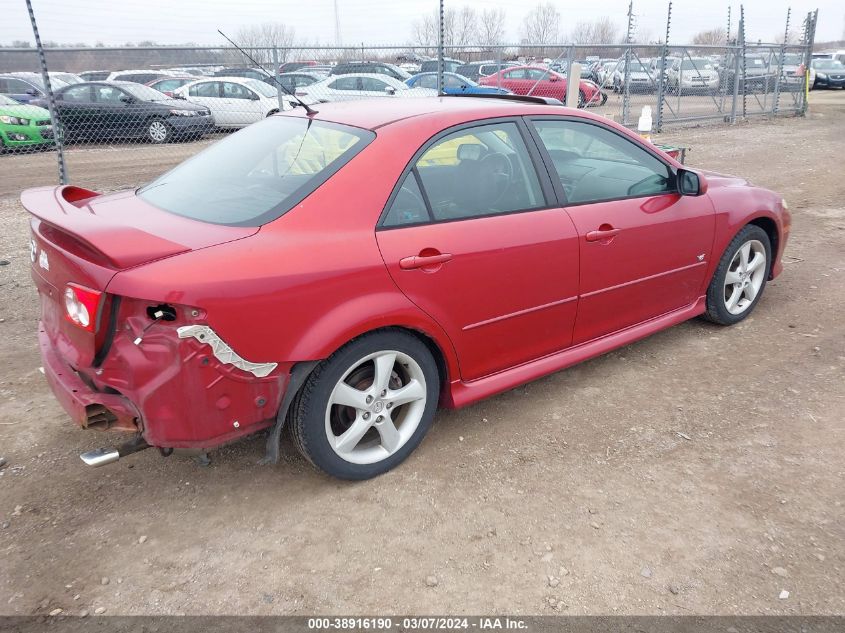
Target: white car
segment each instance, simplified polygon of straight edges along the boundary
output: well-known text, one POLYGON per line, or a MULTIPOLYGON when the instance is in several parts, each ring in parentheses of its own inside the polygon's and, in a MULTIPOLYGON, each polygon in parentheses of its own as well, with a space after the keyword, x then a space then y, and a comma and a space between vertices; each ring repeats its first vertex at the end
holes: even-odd
POLYGON ((705 58, 688 58, 676 59, 667 72, 667 87, 670 92, 714 91, 719 88, 719 75, 710 60, 705 58))
POLYGON ((376 97, 423 97, 436 96, 438 91, 424 88, 410 88, 404 83, 391 77, 380 74, 353 73, 351 74, 333 75, 323 80, 298 89, 296 95, 309 103, 342 101, 376 97))
MULTIPOLYGON (((174 95, 210 109, 216 127, 223 128, 242 128, 280 111, 277 89, 268 84, 255 79, 235 77, 208 77, 191 82, 173 91, 174 95)), ((282 110, 291 110, 295 101, 291 96, 282 95, 282 110)))
POLYGON ((129 81, 136 83, 145 84, 163 76, 181 76, 180 73, 166 70, 137 69, 139 70, 122 70, 110 72, 106 78, 107 81, 129 81))

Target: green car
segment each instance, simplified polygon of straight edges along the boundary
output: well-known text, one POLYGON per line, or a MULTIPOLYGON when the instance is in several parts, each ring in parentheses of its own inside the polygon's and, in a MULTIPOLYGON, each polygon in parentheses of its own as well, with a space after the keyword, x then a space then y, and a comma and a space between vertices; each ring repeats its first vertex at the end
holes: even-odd
POLYGON ((34 106, 21 104, 14 100, 0 94, 0 154, 5 150, 23 148, 33 148, 53 144, 53 131, 48 110, 34 106))

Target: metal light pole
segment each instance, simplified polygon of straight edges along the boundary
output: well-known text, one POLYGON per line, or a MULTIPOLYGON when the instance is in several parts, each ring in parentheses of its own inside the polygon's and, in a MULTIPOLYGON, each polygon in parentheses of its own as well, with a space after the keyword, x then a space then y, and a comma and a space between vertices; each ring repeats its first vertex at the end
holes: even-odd
POLYGON ((47 67, 46 60, 31 2, 31 0, 25 0, 30 19, 36 45, 39 56, 42 78, 47 96, 47 101, 57 152, 59 176, 60 184, 67 184, 68 180, 63 150, 63 132, 59 125, 59 121, 56 111, 54 94, 51 85, 47 67))

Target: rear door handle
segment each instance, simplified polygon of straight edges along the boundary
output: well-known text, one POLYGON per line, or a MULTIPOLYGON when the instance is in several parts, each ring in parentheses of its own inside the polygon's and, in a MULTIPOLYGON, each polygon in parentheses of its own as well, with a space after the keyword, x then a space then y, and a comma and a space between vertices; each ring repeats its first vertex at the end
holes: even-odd
POLYGON ((407 257, 400 259, 399 264, 400 268, 404 270, 408 270, 438 266, 452 259, 452 255, 447 253, 432 255, 420 255, 407 257))
POLYGON ((620 233, 621 229, 612 228, 610 229, 603 229, 591 231, 586 233, 586 240, 590 242, 601 241, 611 239, 620 233))

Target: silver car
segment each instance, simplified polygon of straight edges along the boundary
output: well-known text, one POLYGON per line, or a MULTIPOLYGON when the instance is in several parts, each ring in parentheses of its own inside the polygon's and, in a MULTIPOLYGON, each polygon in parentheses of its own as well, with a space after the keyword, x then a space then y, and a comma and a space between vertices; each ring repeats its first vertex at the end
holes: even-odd
POLYGON ((323 80, 301 88, 297 90, 296 95, 308 103, 332 102, 381 97, 425 97, 438 95, 436 90, 421 88, 410 88, 402 82, 386 75, 362 73, 350 73, 352 74, 333 75, 323 80))

